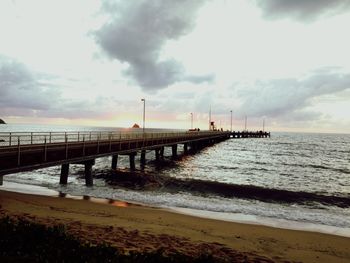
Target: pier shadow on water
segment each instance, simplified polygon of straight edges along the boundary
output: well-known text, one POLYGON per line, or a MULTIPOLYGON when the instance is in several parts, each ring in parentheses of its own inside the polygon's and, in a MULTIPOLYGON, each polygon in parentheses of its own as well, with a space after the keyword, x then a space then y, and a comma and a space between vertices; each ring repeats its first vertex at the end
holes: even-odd
POLYGON ((155 171, 151 172, 143 170, 130 171, 126 169, 121 169, 103 175, 103 177, 109 185, 128 189, 143 191, 154 191, 171 193, 186 192, 196 195, 205 196, 219 196, 227 198, 236 198, 250 200, 256 200, 264 202, 273 203, 298 204, 312 207, 317 204, 328 206, 335 206, 343 208, 350 208, 350 197, 346 196, 330 196, 316 193, 300 192, 249 185, 229 184, 220 182, 192 179, 180 179, 160 174, 155 171))
POLYGON ((350 196, 346 195, 338 196, 331 196, 321 193, 314 193, 302 191, 296 191, 241 184, 233 184, 208 180, 190 179, 182 179, 165 175, 163 171, 169 171, 174 173, 181 168, 181 162, 186 161, 186 159, 191 158, 193 153, 198 153, 198 151, 191 153, 190 151, 186 154, 182 153, 175 157, 164 157, 158 160, 148 160, 145 166, 140 165, 137 169, 131 170, 127 168, 112 170, 107 169, 98 171, 97 170, 94 177, 104 179, 106 183, 112 186, 133 190, 144 191, 154 191, 170 193, 187 192, 194 195, 206 196, 220 196, 226 198, 236 198, 250 200, 254 200, 271 203, 292 204, 297 204, 306 206, 311 208, 316 206, 320 208, 320 205, 329 206, 336 206, 342 208, 350 208, 350 196))

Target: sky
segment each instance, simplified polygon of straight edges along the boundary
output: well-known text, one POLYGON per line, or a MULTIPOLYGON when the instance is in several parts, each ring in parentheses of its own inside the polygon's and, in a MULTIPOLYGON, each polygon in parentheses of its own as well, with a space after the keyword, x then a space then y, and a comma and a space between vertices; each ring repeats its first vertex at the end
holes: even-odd
POLYGON ((350 0, 234 0, 137 0, 80 0, 70 1, 30 0, 1 0, 0 8, 0 118, 10 123, 77 125, 116 127, 131 127, 135 122, 142 126, 143 106, 142 97, 146 104, 146 127, 186 129, 191 128, 191 112, 193 116, 193 126, 208 130, 209 109, 218 128, 230 129, 232 110, 233 130, 243 130, 246 115, 248 130, 261 130, 265 120, 265 129, 273 131, 326 132, 350 133, 350 0))

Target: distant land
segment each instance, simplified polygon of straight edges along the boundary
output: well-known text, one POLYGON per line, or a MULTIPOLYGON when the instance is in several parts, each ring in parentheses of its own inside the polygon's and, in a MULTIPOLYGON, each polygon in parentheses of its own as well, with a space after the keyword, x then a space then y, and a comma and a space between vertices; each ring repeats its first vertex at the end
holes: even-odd
POLYGON ((4 120, 0 119, 0 124, 6 124, 6 122, 4 120))

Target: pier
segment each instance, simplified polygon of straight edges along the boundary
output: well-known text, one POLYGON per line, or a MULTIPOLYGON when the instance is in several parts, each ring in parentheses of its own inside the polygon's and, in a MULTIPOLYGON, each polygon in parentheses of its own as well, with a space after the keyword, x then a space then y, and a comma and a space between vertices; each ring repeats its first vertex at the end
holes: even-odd
POLYGON ((232 132, 231 133, 231 138, 267 138, 269 137, 270 139, 271 135, 270 132, 260 131, 234 131, 232 132))
POLYGON ((135 155, 140 154, 140 159, 141 165, 145 165, 146 161, 146 151, 154 150, 156 161, 164 157, 164 147, 171 147, 172 157, 176 158, 179 145, 183 147, 184 154, 190 149, 197 150, 231 138, 261 138, 270 137, 270 133, 260 131, 256 132, 204 131, 186 131, 182 132, 69 132, 41 132, 19 133, 0 133, 0 185, 2 184, 4 175, 54 166, 61 165, 60 184, 67 185, 70 164, 77 164, 84 165, 85 169, 85 182, 88 187, 93 185, 92 167, 95 163, 95 159, 108 156, 112 156, 111 169, 117 169, 118 155, 129 155, 130 170, 135 170, 135 155))

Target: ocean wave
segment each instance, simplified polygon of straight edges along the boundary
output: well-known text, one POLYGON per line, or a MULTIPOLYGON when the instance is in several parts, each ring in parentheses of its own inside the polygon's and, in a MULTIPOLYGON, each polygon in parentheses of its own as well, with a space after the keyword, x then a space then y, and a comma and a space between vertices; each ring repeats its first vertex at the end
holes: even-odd
POLYGON ((190 179, 181 179, 165 176, 160 176, 156 174, 132 173, 118 172, 118 174, 110 176, 107 181, 111 184, 118 185, 127 188, 142 190, 143 189, 147 190, 151 188, 162 191, 169 192, 187 192, 206 196, 210 195, 214 195, 231 198, 237 198, 255 200, 266 202, 277 203, 301 204, 303 205, 312 206, 316 203, 328 206, 336 206, 342 208, 350 208, 350 196, 333 196, 316 193, 307 192, 299 191, 301 192, 271 188, 266 188, 258 186, 249 185, 231 184, 213 181, 190 179))
POLYGON ((349 174, 350 174, 350 170, 345 168, 336 168, 328 166, 315 164, 300 164, 295 166, 299 166, 303 168, 310 168, 324 170, 328 170, 340 173, 349 174))

